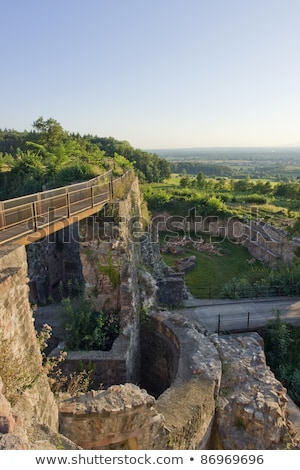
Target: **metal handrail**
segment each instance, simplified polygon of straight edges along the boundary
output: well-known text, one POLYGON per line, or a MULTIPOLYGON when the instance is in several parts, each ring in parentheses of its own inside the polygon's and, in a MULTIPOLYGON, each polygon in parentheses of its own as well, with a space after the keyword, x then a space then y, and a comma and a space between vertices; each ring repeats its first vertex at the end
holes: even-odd
POLYGON ((77 186, 83 185, 87 188, 96 185, 101 181, 106 179, 108 180, 112 179, 112 172, 110 169, 109 171, 96 177, 86 181, 69 185, 63 186, 40 192, 6 200, 2 201, 2 205, 3 209, 7 209, 21 205, 23 200, 25 205, 28 202, 33 202, 42 199, 47 199, 47 194, 60 191, 63 195, 67 192, 71 192, 76 191, 77 186))
MULTIPOLYGON (((11 230, 20 225, 20 231, 15 235, 9 233, 7 239, 17 238, 30 232, 34 232, 43 227, 48 226, 57 221, 71 217, 84 211, 104 204, 112 200, 114 196, 114 186, 120 193, 120 187, 122 187, 123 196, 127 191, 126 181, 131 182, 133 178, 134 174, 132 170, 128 170, 125 174, 113 180, 112 170, 87 181, 45 191, 0 202, 0 234, 7 230, 11 230)), ((6 239, 2 237, 0 244, 6 242, 6 239)))

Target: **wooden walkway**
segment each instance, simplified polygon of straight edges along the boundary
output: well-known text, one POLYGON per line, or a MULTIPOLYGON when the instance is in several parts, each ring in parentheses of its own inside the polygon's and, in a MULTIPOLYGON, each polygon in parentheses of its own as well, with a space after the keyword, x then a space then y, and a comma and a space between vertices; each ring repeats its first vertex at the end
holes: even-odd
POLYGON ((27 245, 63 228, 91 215, 99 211, 106 204, 124 196, 127 192, 135 176, 133 171, 129 170, 125 174, 118 178, 113 179, 111 171, 90 180, 84 182, 8 200, 0 202, 0 246, 11 243, 27 245))

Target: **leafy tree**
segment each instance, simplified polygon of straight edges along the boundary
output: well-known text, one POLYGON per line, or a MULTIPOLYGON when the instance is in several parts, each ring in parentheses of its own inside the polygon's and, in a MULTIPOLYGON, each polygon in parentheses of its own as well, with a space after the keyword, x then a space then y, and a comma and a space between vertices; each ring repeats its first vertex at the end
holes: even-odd
POLYGON ((215 189, 219 191, 223 191, 227 190, 229 185, 227 180, 224 178, 219 178, 215 186, 215 189))
POLYGON ((0 172, 7 171, 8 171, 12 168, 13 168, 15 160, 14 159, 12 155, 7 153, 0 153, 0 172))
POLYGON ((153 182, 160 182, 169 177, 170 175, 170 166, 167 160, 161 159, 155 154, 143 151, 139 149, 135 149, 126 141, 118 141, 111 137, 106 138, 100 137, 94 137, 89 140, 95 144, 109 156, 114 158, 115 154, 122 156, 132 163, 142 181, 153 182))
POLYGON ((262 181, 257 181, 254 185, 254 187, 253 188, 256 193, 261 194, 270 194, 273 192, 273 188, 271 182, 269 181, 264 182, 262 181))
POLYGON ((8 129, 0 130, 0 151, 4 154, 9 154, 15 157, 18 150, 25 150, 26 146, 25 145, 27 133, 26 131, 22 132, 19 132, 15 130, 6 130, 8 129))
POLYGON ((55 120, 51 118, 44 120, 43 117, 39 117, 33 124, 33 128, 36 132, 37 140, 40 145, 44 145, 48 152, 52 152, 56 150, 61 146, 65 144, 70 138, 67 132, 63 130, 62 126, 55 120))
POLYGON ((230 177, 235 175, 236 171, 228 166, 224 165, 216 164, 205 163, 197 161, 185 161, 183 157, 182 161, 176 162, 170 162, 170 168, 172 173, 187 174, 192 175, 196 175, 201 171, 205 176, 230 177))
POLYGON ((123 156, 116 153, 114 153, 114 162, 120 167, 126 170, 132 168, 133 166, 133 164, 123 156))
POLYGON ((159 159, 158 164, 160 175, 160 181, 162 181, 170 177, 171 173, 170 166, 166 159, 159 159))
MULTIPOLYGON (((5 199, 20 196, 34 192, 41 191, 45 184, 48 189, 88 179, 102 173, 109 165, 105 152, 89 140, 85 139, 78 134, 70 134, 64 130, 60 124, 52 118, 45 120, 41 116, 33 124, 33 130, 29 132, 18 133, 17 131, 9 131, 8 138, 14 153, 10 155, 2 153, 0 157, 0 198, 5 199)), ((9 147, 5 145, 6 132, 0 130, 0 149, 9 147)))
POLYGON ((198 211, 199 215, 210 216, 222 216, 227 214, 228 215, 229 213, 224 202, 219 198, 218 197, 213 195, 213 196, 206 197, 201 200, 199 205, 198 206, 198 211))
POLYGON ((276 196, 287 198, 291 198, 295 196, 295 195, 298 191, 298 185, 294 183, 282 182, 281 182, 275 187, 274 194, 276 196))
POLYGON ((180 186, 183 188, 191 187, 193 182, 193 179, 189 176, 183 176, 180 180, 180 186))
POLYGON ((196 179, 197 184, 198 188, 202 189, 203 188, 206 186, 206 179, 205 175, 201 172, 197 174, 196 179))
POLYGON ((248 176, 244 179, 238 180, 233 182, 234 188, 234 190, 238 192, 248 192, 252 188, 252 184, 249 176, 248 176))

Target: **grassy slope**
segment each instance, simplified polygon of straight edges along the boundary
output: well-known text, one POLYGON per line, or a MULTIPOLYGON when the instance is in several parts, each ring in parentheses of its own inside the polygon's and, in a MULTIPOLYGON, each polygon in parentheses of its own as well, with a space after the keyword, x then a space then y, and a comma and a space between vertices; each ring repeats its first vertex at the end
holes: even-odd
MULTIPOLYGON (((252 269, 247 262, 251 257, 248 252, 243 246, 234 244, 227 239, 217 244, 223 255, 221 256, 204 253, 200 253, 192 248, 186 248, 184 254, 180 257, 195 255, 197 260, 195 269, 185 274, 186 283, 192 295, 197 298, 207 298, 211 297, 216 298, 220 297, 220 293, 222 286, 231 279, 235 277, 241 277, 252 269)), ((176 259, 175 255, 163 255, 164 259, 168 265, 173 266, 176 259)))

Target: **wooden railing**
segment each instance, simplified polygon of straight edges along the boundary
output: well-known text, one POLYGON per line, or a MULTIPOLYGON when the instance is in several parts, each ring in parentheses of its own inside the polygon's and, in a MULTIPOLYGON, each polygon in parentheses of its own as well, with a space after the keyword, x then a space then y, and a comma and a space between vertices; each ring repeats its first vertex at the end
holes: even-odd
POLYGON ((0 245, 16 240, 25 235, 36 232, 61 220, 74 222, 74 216, 81 214, 91 209, 97 211, 97 209, 115 198, 121 198, 127 192, 134 177, 133 170, 128 170, 125 174, 120 177, 113 179, 112 172, 110 171, 97 177, 87 181, 41 192, 0 202, 0 245))

